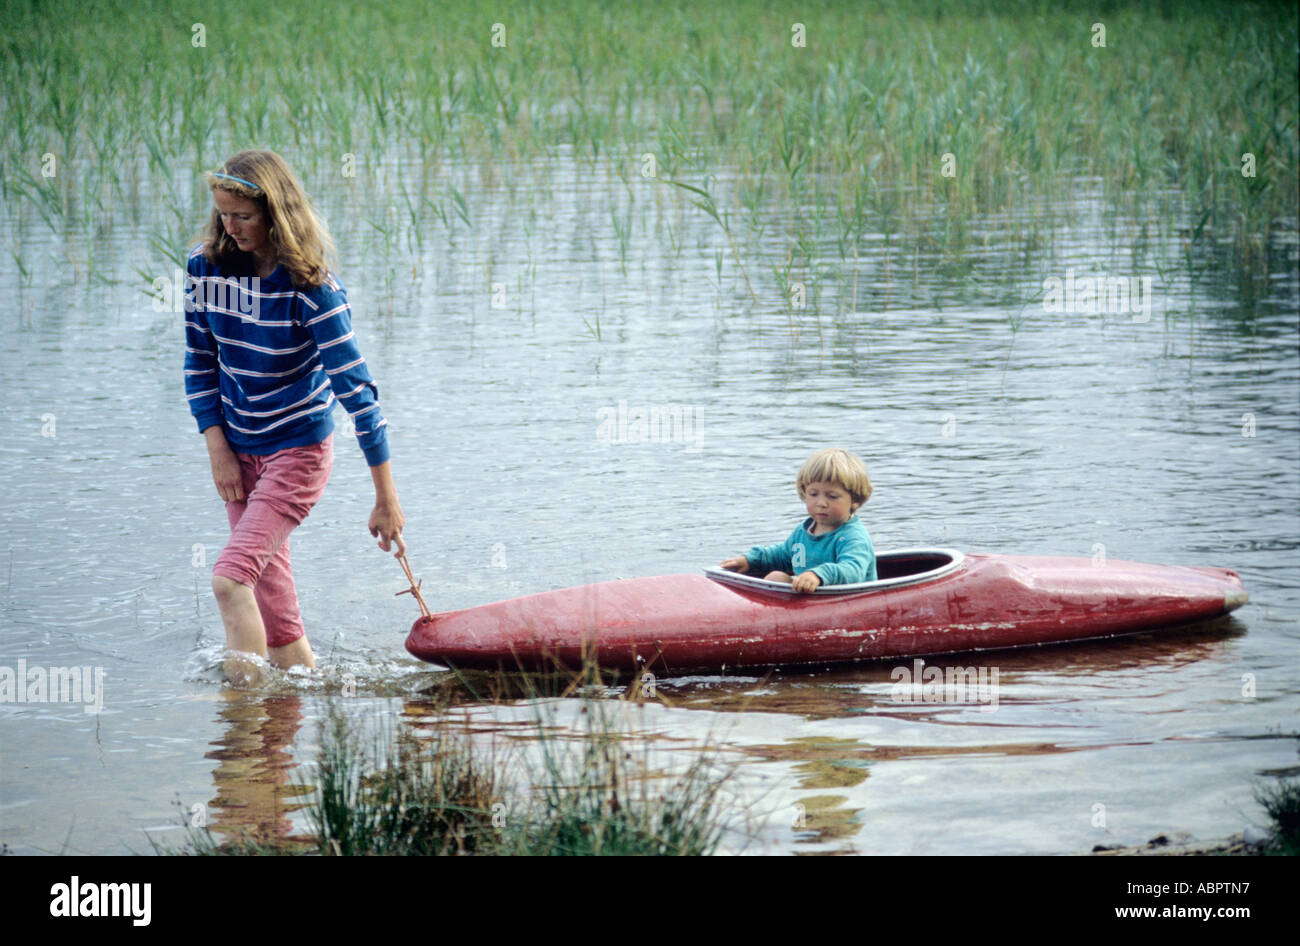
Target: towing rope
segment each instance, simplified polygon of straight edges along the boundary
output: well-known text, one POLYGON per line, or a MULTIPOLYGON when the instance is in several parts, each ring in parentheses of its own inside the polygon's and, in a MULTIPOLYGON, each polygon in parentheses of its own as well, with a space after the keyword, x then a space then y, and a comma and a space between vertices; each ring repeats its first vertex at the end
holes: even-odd
POLYGON ((414 578, 405 554, 398 554, 396 558, 403 568, 411 587, 396 593, 395 597, 404 594, 412 594, 418 603, 424 618, 432 618, 432 613, 423 598, 420 592, 422 581, 417 582, 414 578))

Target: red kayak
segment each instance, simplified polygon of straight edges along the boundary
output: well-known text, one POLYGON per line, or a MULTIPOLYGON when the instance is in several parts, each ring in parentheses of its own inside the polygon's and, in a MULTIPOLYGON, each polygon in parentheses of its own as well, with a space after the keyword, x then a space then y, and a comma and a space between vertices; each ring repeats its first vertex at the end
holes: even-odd
POLYGON ((1225 568, 1165 566, 1115 560, 975 554, 931 547, 878 554, 878 582, 825 587, 804 595, 788 586, 722 570, 605 582, 559 590, 419 618, 406 639, 407 650, 424 661, 464 668, 526 670, 581 667, 585 655, 603 668, 671 673, 688 670, 823 664, 1029 646, 1117 635, 1211 619, 1241 606, 1248 598, 1238 574, 1225 568))

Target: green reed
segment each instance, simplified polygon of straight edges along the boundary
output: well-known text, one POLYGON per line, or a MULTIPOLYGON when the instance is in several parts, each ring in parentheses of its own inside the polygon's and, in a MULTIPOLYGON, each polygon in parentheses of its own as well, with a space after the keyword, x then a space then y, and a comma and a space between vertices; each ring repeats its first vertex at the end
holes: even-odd
MULTIPOLYGON (((787 12, 750 0, 697 9, 576 1, 560 6, 526 5, 491 15, 469 0, 429 7, 414 0, 320 8, 299 0, 274 7, 234 0, 204 22, 206 45, 194 46, 193 16, 162 12, 143 0, 123 0, 110 9, 53 0, 9 10, 1 39, 12 65, 3 78, 0 186, 7 227, 34 215, 52 232, 111 218, 108 195, 193 215, 207 198, 200 183, 178 194, 172 181, 210 166, 237 147, 261 146, 279 149, 320 187, 340 188, 343 155, 370 169, 391 155, 437 177, 453 161, 504 176, 511 187, 544 187, 546 162, 565 146, 595 171, 655 153, 662 179, 723 182, 708 191, 720 223, 743 207, 754 242, 775 219, 791 216, 786 249, 810 261, 831 251, 842 261, 858 256, 869 233, 960 253, 966 224, 979 215, 1079 193, 1079 178, 1096 178, 1106 202, 1131 213, 1152 212, 1171 191, 1181 196, 1173 211, 1206 223, 1207 243, 1231 248, 1221 264, 1246 281, 1276 265, 1278 233, 1292 229, 1297 210, 1296 14, 1291 4, 1206 2, 1097 10, 1085 3, 923 1, 900 8, 871 8, 844 0, 787 12), (53 183, 33 180, 44 152, 56 153, 61 170, 53 183), (505 46, 493 46, 495 16, 501 18, 505 46), (796 15, 807 45, 791 45, 796 15), (1106 46, 1093 45, 1098 20, 1106 29, 1106 46), (934 207, 953 221, 936 225, 934 207)), ((418 232, 431 223, 435 208, 421 201, 409 226, 418 232)), ((356 178, 358 202, 378 194, 374 176, 356 178)), ((735 261, 752 254, 724 224, 735 261)), ((620 218, 611 215, 609 237, 620 239, 620 218)))

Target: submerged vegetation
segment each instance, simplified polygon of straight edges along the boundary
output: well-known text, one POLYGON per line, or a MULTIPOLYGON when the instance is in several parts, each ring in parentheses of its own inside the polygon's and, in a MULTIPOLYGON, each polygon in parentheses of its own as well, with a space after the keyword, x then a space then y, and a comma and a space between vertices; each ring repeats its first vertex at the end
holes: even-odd
POLYGON ((450 248, 482 222, 486 208, 465 197, 486 190, 547 195, 558 158, 605 176, 604 220, 626 273, 629 241, 661 233, 679 254, 683 219, 702 192, 745 282, 736 303, 786 306, 792 281, 817 300, 822 284, 841 278, 842 310, 859 304, 857 260, 878 237, 887 249, 886 274, 916 268, 919 256, 958 279, 970 272, 976 216, 1017 209, 1013 252, 1051 251, 1052 232, 1084 193, 1118 211, 1152 218, 1138 242, 1157 245, 1145 269, 1172 260, 1198 271, 1211 262, 1244 281, 1268 273, 1279 229, 1293 233, 1297 208, 1297 14, 1293 3, 1124 5, 940 0, 871 8, 845 0, 777 11, 755 1, 706 6, 613 5, 595 0, 518 5, 496 14, 475 3, 261 4, 237 0, 203 14, 130 0, 85 5, 53 0, 6 5, 0 174, 8 257, 20 279, 32 268, 26 237, 35 227, 55 234, 84 285, 103 277, 94 247, 124 226, 148 233, 155 249, 143 272, 161 269, 201 218, 207 199, 199 172, 241 147, 269 147, 287 155, 314 192, 336 201, 387 262, 389 291, 403 272, 419 274, 435 234, 450 248), (691 189, 660 188, 647 177, 691 189))

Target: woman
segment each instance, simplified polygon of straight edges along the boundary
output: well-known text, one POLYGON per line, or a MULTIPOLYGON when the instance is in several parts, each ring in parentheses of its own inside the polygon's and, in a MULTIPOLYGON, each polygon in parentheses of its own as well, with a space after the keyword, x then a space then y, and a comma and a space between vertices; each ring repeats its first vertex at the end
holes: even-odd
MULTIPOLYGON (((377 492, 368 528, 386 552, 394 542, 399 556, 406 552, 401 533, 404 522, 391 472, 385 422, 377 401, 377 388, 355 343, 345 291, 326 266, 333 244, 292 170, 274 151, 244 151, 231 157, 220 171, 207 174, 215 205, 204 242, 194 249, 188 260, 185 378, 189 406, 206 441, 215 485, 226 505, 232 536, 213 568, 212 587, 222 614, 229 651, 266 657, 277 667, 314 666, 314 657, 303 628, 290 566, 288 535, 321 497, 332 466, 333 409, 336 398, 351 416, 377 492)), ((252 664, 231 655, 225 667, 233 682, 248 683, 258 676, 252 664)))

